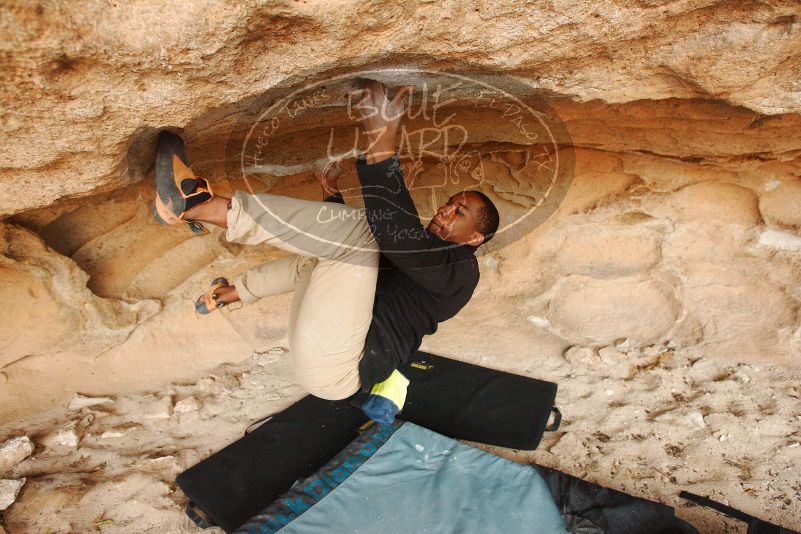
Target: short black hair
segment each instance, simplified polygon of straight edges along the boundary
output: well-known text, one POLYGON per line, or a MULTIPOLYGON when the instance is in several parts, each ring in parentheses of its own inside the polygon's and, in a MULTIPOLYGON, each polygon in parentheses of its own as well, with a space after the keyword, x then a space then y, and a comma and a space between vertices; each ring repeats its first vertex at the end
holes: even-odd
POLYGON ((485 206, 478 210, 476 221, 476 229, 483 234, 484 239, 482 244, 486 243, 494 236, 498 229, 500 222, 500 218, 499 213, 495 205, 489 197, 481 191, 475 190, 468 190, 472 193, 478 196, 482 201, 485 206))

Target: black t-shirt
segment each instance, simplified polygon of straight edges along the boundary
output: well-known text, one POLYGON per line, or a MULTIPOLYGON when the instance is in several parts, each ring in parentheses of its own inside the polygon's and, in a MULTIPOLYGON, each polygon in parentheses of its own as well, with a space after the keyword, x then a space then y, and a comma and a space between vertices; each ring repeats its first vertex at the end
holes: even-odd
MULTIPOLYGON (((384 380, 420 346, 423 336, 436 332, 439 323, 453 317, 471 298, 479 279, 479 271, 474 247, 445 241, 427 231, 423 226, 405 183, 398 155, 373 164, 367 164, 361 159, 357 160, 356 167, 362 190, 368 223, 382 253, 373 309, 373 317, 365 341, 365 353, 358 367, 363 390, 369 391, 374 384, 384 380)), ((340 194, 330 196, 327 201, 345 203, 340 194)))

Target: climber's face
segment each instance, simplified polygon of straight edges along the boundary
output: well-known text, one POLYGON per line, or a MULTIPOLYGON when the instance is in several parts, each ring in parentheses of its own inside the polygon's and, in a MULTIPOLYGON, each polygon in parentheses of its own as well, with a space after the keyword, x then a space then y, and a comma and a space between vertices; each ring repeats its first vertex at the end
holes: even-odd
POLYGON ((479 246, 484 238, 483 234, 477 230, 477 222, 481 211, 484 207, 484 202, 479 196, 469 191, 463 191, 450 197, 445 205, 438 208, 435 215, 431 220, 427 228, 429 232, 446 241, 462 244, 468 244, 475 247, 479 246))

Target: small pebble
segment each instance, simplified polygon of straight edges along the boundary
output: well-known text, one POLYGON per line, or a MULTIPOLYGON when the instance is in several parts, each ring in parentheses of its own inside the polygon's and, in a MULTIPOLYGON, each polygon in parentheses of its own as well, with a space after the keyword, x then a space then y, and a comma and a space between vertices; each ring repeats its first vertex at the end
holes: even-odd
POLYGON ((692 423, 702 429, 707 427, 706 423, 703 416, 700 412, 691 412, 688 416, 692 423))
POLYGON ((23 478, 19 480, 0 480, 0 511, 4 511, 13 504, 17 497, 21 488, 25 483, 27 479, 23 478))

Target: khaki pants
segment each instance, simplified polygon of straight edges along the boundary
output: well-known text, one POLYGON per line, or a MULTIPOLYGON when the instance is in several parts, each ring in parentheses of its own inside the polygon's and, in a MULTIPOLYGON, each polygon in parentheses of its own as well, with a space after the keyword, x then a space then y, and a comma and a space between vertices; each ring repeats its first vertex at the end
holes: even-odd
POLYGON ((302 200, 267 194, 248 194, 238 190, 233 196, 227 218, 226 238, 231 242, 253 245, 265 243, 293 254, 241 273, 233 282, 243 302, 250 304, 264 297, 295 291, 291 307, 289 326, 289 346, 294 370, 298 381, 308 392, 323 399, 338 400, 354 394, 360 387, 358 364, 364 352, 364 342, 371 321, 380 252, 367 223, 363 210, 340 204, 302 200))

